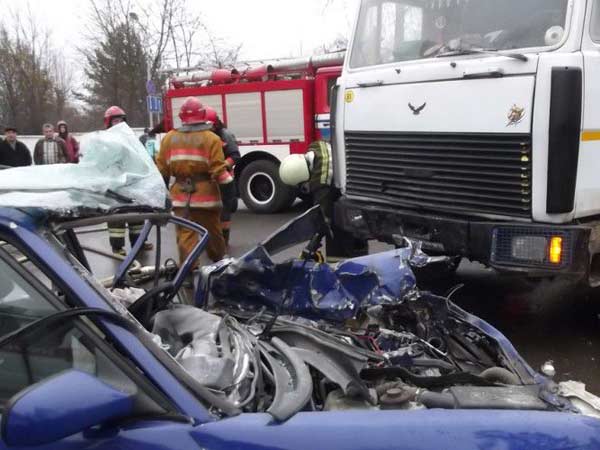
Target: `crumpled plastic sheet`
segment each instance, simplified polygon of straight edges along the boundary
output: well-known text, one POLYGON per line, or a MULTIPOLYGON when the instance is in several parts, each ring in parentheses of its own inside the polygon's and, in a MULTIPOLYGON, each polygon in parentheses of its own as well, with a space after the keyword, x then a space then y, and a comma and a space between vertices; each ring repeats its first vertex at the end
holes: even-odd
POLYGON ((223 389, 233 384, 233 378, 235 362, 233 358, 221 353, 217 340, 218 331, 221 324, 222 318, 197 308, 186 306, 180 306, 156 313, 152 333, 159 336, 163 345, 169 348, 169 353, 197 380, 204 386, 219 389, 223 389))
POLYGON ((110 291, 113 299, 119 301, 123 306, 127 307, 131 306, 134 302, 144 295, 146 291, 143 289, 132 287, 128 287, 123 289, 119 288, 114 289, 110 291))
POLYGON ((416 291, 416 278, 410 267, 410 260, 414 253, 413 247, 408 247, 348 260, 335 267, 310 261, 294 260, 279 264, 274 262, 264 249, 260 246, 242 258, 232 262, 218 275, 212 279, 211 291, 214 299, 244 310, 255 311, 263 307, 278 311, 282 314, 297 315, 310 319, 335 321, 340 322, 355 317, 359 311, 370 306, 399 303, 416 291))
POLYGON ((14 168, 3 170, 0 179, 0 206, 15 207, 34 207, 52 211, 61 215, 76 215, 73 211, 83 208, 106 212, 115 207, 141 205, 159 209, 164 208, 168 193, 163 180, 155 165, 134 133, 125 122, 108 129, 87 134, 82 137, 80 148, 81 159, 79 164, 60 164, 14 168), (106 195, 109 190, 131 200, 132 204, 106 195))

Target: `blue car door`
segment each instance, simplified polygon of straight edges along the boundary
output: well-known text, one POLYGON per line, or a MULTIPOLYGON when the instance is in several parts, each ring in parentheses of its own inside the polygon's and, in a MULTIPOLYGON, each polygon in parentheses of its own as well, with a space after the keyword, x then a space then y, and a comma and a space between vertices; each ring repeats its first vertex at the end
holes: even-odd
MULTIPOLYGON (((2 435, 0 449, 34 448, 59 450, 66 449, 189 449, 200 448, 189 433, 193 428, 192 420, 182 415, 167 396, 153 385, 143 374, 142 370, 120 354, 101 331, 85 318, 75 317, 36 327, 40 322, 66 310, 65 300, 48 288, 53 284, 41 274, 23 266, 20 259, 4 242, 0 250, 0 414, 2 422, 2 435), (38 395, 39 403, 23 413, 22 402, 47 386, 66 374, 78 374, 85 379, 116 392, 128 401, 127 414, 103 423, 90 423, 85 428, 72 433, 80 419, 93 417, 92 407, 98 410, 97 399, 89 394, 84 385, 62 386, 62 391, 50 390, 48 395, 38 395), (19 423, 32 423, 31 432, 14 433, 19 428, 19 423), (10 442, 6 442, 5 436, 10 436, 10 442)), ((105 417, 112 417, 109 403, 102 411, 105 417)))

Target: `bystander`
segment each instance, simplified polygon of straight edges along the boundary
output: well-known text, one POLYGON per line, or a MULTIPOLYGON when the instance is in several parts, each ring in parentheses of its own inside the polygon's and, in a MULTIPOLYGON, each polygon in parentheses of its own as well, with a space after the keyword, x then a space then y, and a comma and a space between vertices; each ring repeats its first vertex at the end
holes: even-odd
POLYGON ((21 166, 28 166, 32 164, 32 159, 31 154, 26 145, 17 139, 17 128, 12 126, 7 126, 4 130, 5 139, 0 141, 0 166, 16 167, 21 166))
POLYGON ((47 123, 43 125, 43 131, 44 137, 36 143, 34 151, 34 160, 36 165, 43 165, 63 163, 67 163, 69 159, 65 142, 64 140, 54 134, 54 128, 52 124, 47 123))

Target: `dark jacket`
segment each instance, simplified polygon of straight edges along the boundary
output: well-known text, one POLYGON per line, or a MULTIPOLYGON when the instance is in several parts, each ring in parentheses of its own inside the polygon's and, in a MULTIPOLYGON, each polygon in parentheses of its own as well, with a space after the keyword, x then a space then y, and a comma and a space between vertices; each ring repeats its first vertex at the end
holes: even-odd
POLYGON ((32 159, 30 151, 25 144, 17 140, 14 150, 8 142, 4 140, 0 140, 0 165, 13 167, 28 166, 32 164, 32 159))
POLYGON ((221 138, 223 144, 223 150, 225 161, 227 165, 229 170, 231 170, 239 160, 241 156, 237 143, 235 135, 226 128, 222 128, 215 133, 221 138))
MULTIPOLYGON (((233 168, 241 158, 241 156, 235 135, 226 128, 223 127, 215 131, 223 143, 223 152, 227 169, 232 176, 234 176, 233 168)), ((224 206, 224 210, 235 212, 237 208, 238 191, 235 183, 220 186, 221 194, 224 206)))
MULTIPOLYGON (((66 144, 63 139, 59 137, 55 137, 51 139, 57 144, 58 156, 58 163, 67 163, 69 160, 66 144)), ((46 156, 44 153, 44 143, 47 139, 43 138, 36 143, 34 150, 34 160, 36 165, 41 165, 46 164, 46 156)))

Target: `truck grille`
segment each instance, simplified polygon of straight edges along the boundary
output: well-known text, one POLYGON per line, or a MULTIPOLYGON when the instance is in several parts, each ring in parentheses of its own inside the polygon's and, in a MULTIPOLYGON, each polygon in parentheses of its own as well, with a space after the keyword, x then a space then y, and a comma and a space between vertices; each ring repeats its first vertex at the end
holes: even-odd
POLYGON ((432 211, 445 211, 463 214, 531 217, 531 136, 524 134, 423 134, 401 133, 346 132, 347 196, 356 197, 432 211))

